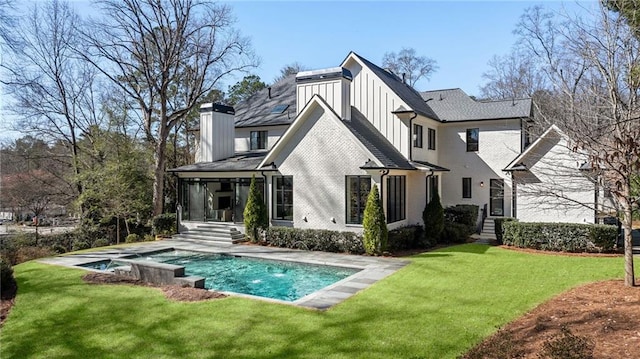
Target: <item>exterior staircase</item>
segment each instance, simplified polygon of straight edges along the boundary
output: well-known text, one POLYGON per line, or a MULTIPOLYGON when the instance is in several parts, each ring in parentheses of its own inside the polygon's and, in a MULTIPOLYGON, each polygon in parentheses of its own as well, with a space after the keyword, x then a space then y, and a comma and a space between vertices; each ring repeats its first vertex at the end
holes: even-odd
POLYGON ((222 223, 210 222, 212 223, 201 224, 173 236, 172 238, 183 240, 196 241, 207 241, 220 243, 231 244, 237 241, 244 239, 244 234, 237 230, 234 223, 222 223))
POLYGON ((472 235, 472 238, 476 239, 476 243, 495 244, 496 239, 495 232, 495 228, 494 217, 486 217, 484 220, 482 232, 480 234, 476 234, 472 235))

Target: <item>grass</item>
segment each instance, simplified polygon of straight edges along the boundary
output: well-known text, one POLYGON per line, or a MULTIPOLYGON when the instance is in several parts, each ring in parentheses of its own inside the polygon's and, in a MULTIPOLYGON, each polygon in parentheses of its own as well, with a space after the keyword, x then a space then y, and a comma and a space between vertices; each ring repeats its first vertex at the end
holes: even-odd
POLYGON ((285 305, 234 297, 199 303, 168 302, 158 289, 141 287, 85 284, 80 278, 84 271, 30 262, 13 267, 20 287, 16 303, 0 333, 0 358, 160 358, 456 358, 499 327, 556 294, 583 283, 622 276, 623 258, 594 258, 528 254, 474 244, 446 248, 411 257, 412 264, 328 311, 321 312, 285 305))

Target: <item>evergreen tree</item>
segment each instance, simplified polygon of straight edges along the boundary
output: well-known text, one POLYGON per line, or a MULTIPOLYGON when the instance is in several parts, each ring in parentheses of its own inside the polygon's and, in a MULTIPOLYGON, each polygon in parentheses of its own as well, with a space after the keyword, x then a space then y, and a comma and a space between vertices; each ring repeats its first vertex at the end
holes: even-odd
POLYGON ((439 193, 435 191, 432 199, 426 206, 423 212, 424 230, 426 239, 433 243, 437 241, 441 234, 444 228, 444 211, 440 201, 439 193))
POLYGON ((244 222, 246 234, 252 242, 258 242, 258 230, 268 228, 268 215, 266 205, 264 204, 263 197, 257 187, 255 182, 255 174, 251 180, 248 198, 244 211, 244 222))
POLYGON ((376 187, 375 183, 368 196, 365 208, 363 222, 363 242, 366 253, 370 255, 379 255, 386 249, 387 243, 388 233, 385 216, 382 207, 377 186, 376 187))

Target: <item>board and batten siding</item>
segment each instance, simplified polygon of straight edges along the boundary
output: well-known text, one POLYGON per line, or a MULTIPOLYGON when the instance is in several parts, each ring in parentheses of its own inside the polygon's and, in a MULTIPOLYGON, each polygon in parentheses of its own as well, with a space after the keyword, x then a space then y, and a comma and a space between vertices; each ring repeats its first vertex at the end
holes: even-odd
POLYGON ((341 119, 350 119, 349 96, 349 80, 342 78, 332 80, 310 81, 305 81, 297 84, 297 107, 299 114, 313 96, 317 94, 339 115, 341 119))
POLYGON ((520 123, 518 119, 502 120, 474 121, 442 124, 438 129, 439 146, 446 145, 446 150, 439 151, 439 162, 451 170, 443 174, 441 178, 441 197, 443 206, 450 206, 458 204, 476 204, 482 209, 485 204, 489 205, 490 195, 490 179, 504 179, 504 216, 510 216, 512 212, 512 192, 511 177, 502 170, 515 158, 519 155, 521 146, 520 123), (479 128, 479 146, 477 152, 467 152, 466 141, 466 129, 479 128), (471 179, 472 198, 462 198, 462 180, 465 176, 471 179))
POLYGON ((230 157, 234 155, 234 140, 235 134, 234 115, 217 112, 204 112, 200 114, 200 142, 198 146, 198 152, 196 158, 196 162, 210 162, 230 157))
POLYGON ((408 157, 408 143, 409 135, 408 124, 401 120, 391 112, 400 108, 409 109, 409 106, 403 101, 379 78, 369 69, 360 65, 356 60, 352 59, 347 62, 345 67, 350 70, 353 76, 353 80, 351 84, 351 105, 360 111, 392 144, 397 149, 406 157, 408 157))

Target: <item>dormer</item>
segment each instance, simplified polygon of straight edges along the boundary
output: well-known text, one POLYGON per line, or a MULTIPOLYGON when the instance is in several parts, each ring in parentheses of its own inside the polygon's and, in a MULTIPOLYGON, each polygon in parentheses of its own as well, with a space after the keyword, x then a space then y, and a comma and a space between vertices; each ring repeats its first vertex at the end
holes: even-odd
POLYGON ((349 121, 351 119, 350 100, 350 87, 353 77, 351 73, 348 69, 341 67, 336 67, 327 69, 299 72, 296 77, 296 97, 298 113, 302 109, 315 94, 319 95, 339 115, 341 119, 349 121))

